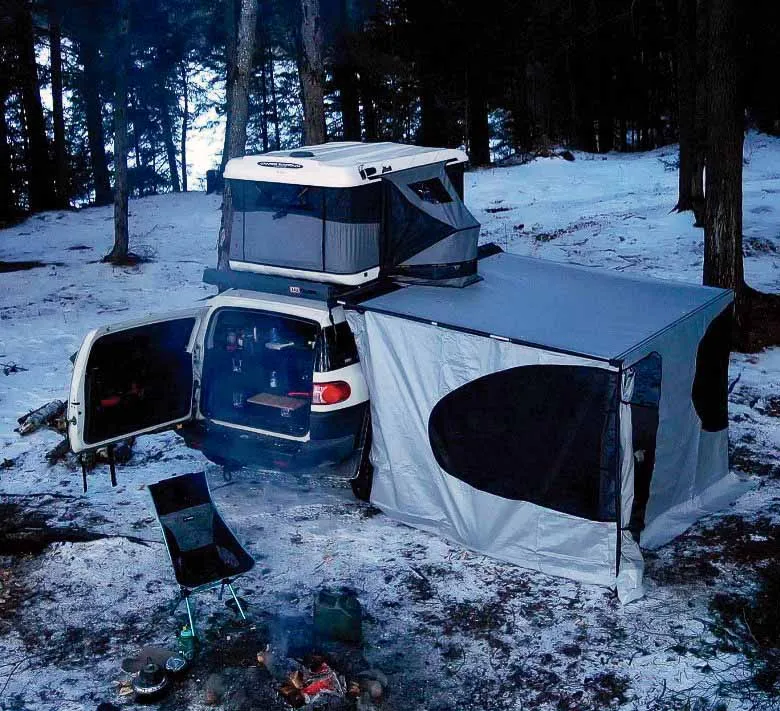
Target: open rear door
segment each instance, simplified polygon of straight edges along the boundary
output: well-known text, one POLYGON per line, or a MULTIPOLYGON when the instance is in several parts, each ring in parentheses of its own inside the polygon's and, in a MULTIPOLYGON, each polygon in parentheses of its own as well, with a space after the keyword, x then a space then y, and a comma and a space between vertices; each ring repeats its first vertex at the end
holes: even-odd
POLYGON ((162 430, 192 418, 194 381, 193 368, 193 343, 206 308, 187 310, 99 328, 89 333, 82 344, 75 363, 68 406, 68 432, 72 450, 78 453, 118 441, 129 436, 162 430))

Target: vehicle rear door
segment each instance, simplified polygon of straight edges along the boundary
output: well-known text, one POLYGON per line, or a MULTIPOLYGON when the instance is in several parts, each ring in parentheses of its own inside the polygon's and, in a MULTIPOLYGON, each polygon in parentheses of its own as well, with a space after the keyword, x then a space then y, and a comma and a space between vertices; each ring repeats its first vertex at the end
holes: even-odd
POLYGON ((68 405, 68 433, 72 450, 76 453, 101 447, 128 437, 167 429, 192 417, 195 382, 193 352, 200 325, 208 309, 196 308, 98 328, 89 333, 82 344, 75 362, 68 405))

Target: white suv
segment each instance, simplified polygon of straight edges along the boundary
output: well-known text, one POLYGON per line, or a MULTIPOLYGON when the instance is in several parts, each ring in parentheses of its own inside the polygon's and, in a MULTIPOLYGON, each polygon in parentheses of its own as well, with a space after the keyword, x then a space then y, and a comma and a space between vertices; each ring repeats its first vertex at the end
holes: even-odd
POLYGON ((76 357, 68 406, 69 435, 72 451, 79 453, 108 445, 125 438, 173 428, 214 462, 227 465, 259 461, 282 467, 293 460, 307 464, 343 460, 356 449, 367 429, 368 392, 353 338, 340 307, 332 301, 231 288, 212 298, 207 306, 98 328, 87 335, 76 357))

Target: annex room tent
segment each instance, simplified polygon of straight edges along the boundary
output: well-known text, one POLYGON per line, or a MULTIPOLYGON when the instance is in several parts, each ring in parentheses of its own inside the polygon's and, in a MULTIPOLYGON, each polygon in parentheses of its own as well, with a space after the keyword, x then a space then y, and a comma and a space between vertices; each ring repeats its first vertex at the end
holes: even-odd
POLYGON ((639 546, 655 547, 678 535, 704 512, 718 509, 735 496, 740 483, 727 467, 727 376, 731 291, 636 277, 500 253, 478 262, 483 280, 462 289, 396 285, 378 294, 347 300, 348 320, 356 338, 371 397, 374 477, 370 501, 399 521, 445 536, 479 552, 555 575, 615 587, 624 603, 642 595, 642 559, 639 546))

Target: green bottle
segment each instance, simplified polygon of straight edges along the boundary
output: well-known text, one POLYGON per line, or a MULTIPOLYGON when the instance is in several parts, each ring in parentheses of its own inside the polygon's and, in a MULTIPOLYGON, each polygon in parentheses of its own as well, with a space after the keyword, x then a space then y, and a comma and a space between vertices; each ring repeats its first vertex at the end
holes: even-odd
POLYGON ((184 626, 178 635, 178 651, 187 661, 191 661, 195 658, 197 639, 189 626, 184 626))

